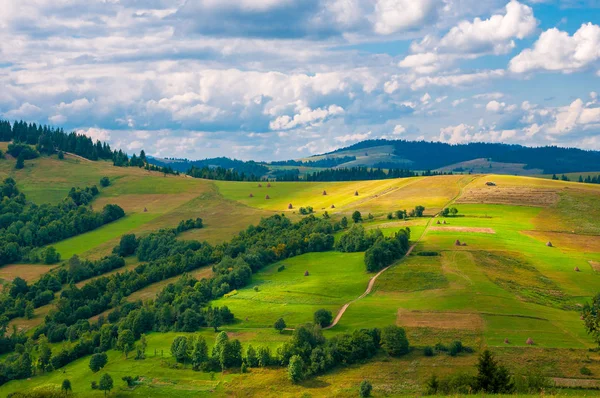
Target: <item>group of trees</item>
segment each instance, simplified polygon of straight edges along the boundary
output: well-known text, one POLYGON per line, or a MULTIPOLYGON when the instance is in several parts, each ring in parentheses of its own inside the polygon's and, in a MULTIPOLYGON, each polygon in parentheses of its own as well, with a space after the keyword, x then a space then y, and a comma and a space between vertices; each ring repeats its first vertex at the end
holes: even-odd
POLYGON ((274 161, 270 162, 271 165, 278 166, 291 166, 314 167, 329 168, 336 167, 342 164, 356 160, 356 156, 341 156, 337 157, 327 157, 317 160, 312 160, 300 161, 296 160, 278 161, 274 161))
POLYGON ((381 168, 362 167, 360 167, 329 169, 306 174, 304 179, 307 181, 346 181, 369 180, 375 180, 395 178, 403 178, 416 176, 417 173, 409 170, 401 169, 389 169, 387 172, 381 168))
MULTIPOLYGON (((75 343, 52 356, 50 360, 53 368, 61 367, 77 358, 114 347, 132 347, 118 342, 126 329, 137 339, 144 333, 150 331, 179 331, 192 332, 201 327, 213 327, 216 331, 221 325, 233 322, 234 316, 226 307, 214 308, 207 305, 212 300, 249 283, 252 273, 279 260, 307 252, 332 250, 333 244, 333 227, 328 221, 310 215, 295 224, 281 214, 261 220, 258 225, 249 227, 227 242, 214 247, 206 243, 178 240, 177 234, 188 227, 201 225, 201 220, 183 221, 178 228, 162 230, 140 238, 130 235, 123 236, 113 255, 99 262, 69 261, 69 265, 56 273, 50 273, 32 287, 21 281, 13 290, 14 297, 25 298, 33 290, 45 292, 49 290, 48 303, 65 281, 72 282, 91 274, 122 266, 124 259, 118 255, 135 254, 143 263, 134 269, 96 278, 79 287, 72 283, 62 289, 56 308, 46 316, 44 323, 35 329, 29 341, 47 336, 50 342, 71 341, 75 343), (163 289, 153 302, 143 304, 139 302, 121 304, 123 298, 148 285, 211 264, 213 265, 214 277, 200 280, 186 275, 163 289), (96 323, 90 323, 88 319, 109 309, 114 309, 107 315, 108 325, 102 315, 96 323)), ((3 365, 11 369, 27 367, 28 353, 13 354, 3 365)), ((27 337, 11 338, 4 334, 0 344, 5 344, 6 353, 11 351, 27 337)), ((1 381, 30 376, 31 372, 16 372, 9 370, 1 381)))
POLYGON ((315 375, 322 374, 336 366, 352 364, 371 358, 382 348, 391 356, 400 356, 409 352, 409 344, 403 329, 396 326, 388 326, 381 331, 377 329, 361 329, 349 334, 338 335, 328 340, 323 337, 320 326, 311 324, 299 325, 293 332, 292 337, 274 353, 266 346, 255 348, 250 344, 245 351, 238 339, 230 339, 224 331, 218 334, 210 352, 206 340, 201 336, 177 336, 171 346, 171 352, 176 362, 186 365, 191 365, 192 369, 199 371, 219 371, 227 369, 240 369, 244 372, 249 368, 280 366, 288 368, 288 376, 293 383, 315 375))
POLYGON ((365 230, 362 225, 354 224, 348 231, 343 234, 335 245, 336 250, 344 252, 356 252, 365 251, 365 255, 364 260, 367 271, 372 272, 378 271, 405 255, 409 248, 410 228, 401 229, 396 233, 389 237, 385 237, 380 229, 365 230))
POLYGON ((71 188, 67 198, 57 205, 44 204, 40 206, 27 202, 25 195, 19 192, 14 179, 8 177, 0 185, 0 265, 12 263, 25 259, 31 262, 43 261, 47 263, 56 263, 59 259, 54 249, 36 250, 38 248, 94 229, 123 217, 125 213, 119 206, 110 204, 105 206, 101 212, 96 212, 87 206, 98 192, 96 186, 83 189, 71 188))
MULTIPOLYGON (((585 178, 581 175, 580 174, 577 181, 580 183, 596 184, 600 184, 600 175, 592 176, 589 173, 585 178)), ((572 181, 569 177, 564 174, 560 177, 560 180, 565 181, 572 181)), ((554 180, 559 180, 559 179, 555 173, 552 178, 554 180)))
MULTIPOLYGON (((101 143, 99 140, 94 143, 92 139, 82 134, 70 133, 66 133, 61 129, 34 123, 28 123, 21 121, 14 122, 12 126, 9 121, 4 120, 0 120, 0 141, 13 141, 17 143, 35 146, 39 153, 49 155, 59 152, 66 152, 73 153, 91 160, 106 159, 111 159, 113 155, 111 148, 107 143, 101 143)), ((20 154, 12 155, 18 158, 20 154)))
POLYGON ((193 165, 187 172, 187 174, 195 178, 200 178, 213 180, 236 181, 260 181, 263 177, 252 174, 247 174, 243 172, 239 172, 234 169, 228 169, 220 167, 212 167, 206 166, 199 168, 193 165))
POLYGON ((449 208, 445 207, 440 214, 444 217, 455 217, 458 213, 459 212, 457 208, 453 207, 449 208))

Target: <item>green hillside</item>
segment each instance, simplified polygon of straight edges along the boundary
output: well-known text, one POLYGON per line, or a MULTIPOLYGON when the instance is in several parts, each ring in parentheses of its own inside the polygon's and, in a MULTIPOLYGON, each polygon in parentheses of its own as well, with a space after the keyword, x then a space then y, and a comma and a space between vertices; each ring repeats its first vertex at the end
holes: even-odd
POLYGON ((358 396, 358 384, 367 377, 373 387, 373 396, 420 395, 433 374, 442 379, 463 371, 474 376, 479 354, 489 348, 519 381, 535 367, 538 375, 557 385, 559 395, 596 395, 600 384, 600 355, 581 318, 581 310, 600 290, 600 185, 535 178, 487 174, 455 175, 354 182, 253 182, 211 181, 150 171, 135 167, 115 167, 107 161, 90 161, 68 154, 61 160, 55 155, 25 161, 25 169, 15 170, 12 158, 0 159, 0 180, 11 177, 30 202, 60 204, 72 188, 98 185, 100 191, 90 204, 94 211, 112 203, 125 210, 125 217, 51 245, 62 255, 59 263, 48 265, 21 262, 0 266, 0 277, 7 286, 1 303, 15 305, 10 291, 17 276, 32 286, 47 275, 73 271, 72 255, 93 262, 111 254, 123 235, 134 234, 149 245, 126 256, 122 267, 77 281, 77 289, 64 282, 50 302, 35 308, 31 316, 13 316, 5 332, 5 346, 14 326, 24 335, 21 345, 3 353, 1 360, 11 362, 11 356, 30 353, 35 373, 14 381, 3 380, 0 395, 25 391, 51 397, 68 378, 75 396, 102 396, 90 383, 109 373, 114 381, 111 396, 358 396), (382 349, 365 359, 337 365, 295 384, 288 380, 288 369, 279 362, 241 372, 239 366, 221 371, 194 371, 191 360, 178 363, 170 350, 176 337, 204 336, 210 355, 216 335, 210 314, 201 311, 227 306, 235 319, 221 324, 219 330, 241 343, 244 357, 248 347, 268 347, 275 358, 282 345, 297 338, 298 325, 312 322, 315 311, 326 308, 336 319, 333 327, 321 331, 325 339, 340 342, 356 330, 397 326, 404 329, 412 350, 395 358, 382 349), (109 299, 105 309, 73 324, 72 336, 48 343, 53 357, 100 333, 102 321, 114 340, 106 347, 108 363, 96 374, 89 368, 90 354, 67 361, 55 370, 36 367, 41 355, 39 329, 66 306, 64 297, 79 291, 92 296, 105 276, 125 286, 118 275, 129 273, 145 276, 109 299), (386 237, 410 227, 410 252, 380 273, 366 272, 364 251, 344 252, 318 239, 339 242, 351 229, 353 212, 360 211, 366 233, 380 229, 386 237), (165 324, 159 311, 145 330, 145 359, 136 359, 135 349, 126 356, 119 349, 118 336, 137 323, 124 311, 163 310, 169 300, 173 314, 165 324), (203 227, 177 232, 160 248, 174 253, 150 254, 151 234, 165 228, 176 228, 182 220, 202 218, 203 227), (245 268, 233 260, 223 260, 223 254, 236 251, 253 267, 249 279, 228 279, 227 288, 206 282, 245 268), (439 348, 432 357, 424 355, 427 347, 449 347, 454 340, 469 348, 453 356, 439 348), (184 309, 191 308, 206 319, 188 332, 184 309), (283 214, 281 224, 247 228, 265 218, 283 214), (455 217, 443 217, 439 212, 451 206, 459 211, 455 217), (288 327, 280 333, 272 326, 281 317, 288 327), (409 215, 418 205, 425 208, 422 217, 409 215), (314 222, 299 210, 313 207, 314 222), (145 267, 156 266, 151 284, 145 267), (121 378, 140 376, 130 387, 121 378), (396 210, 407 210, 409 217, 397 219, 396 210), (101 188, 99 182, 106 175, 111 185, 101 188), (213 256, 200 259, 209 246, 213 256), (187 241, 207 241, 205 248, 187 241), (123 317, 110 318, 117 308, 123 317), (345 216, 350 225, 344 228, 340 223, 345 216), (267 244, 280 238, 283 246, 267 244), (301 240, 302 228, 312 228, 301 240), (180 264, 193 264, 180 273, 180 264), (151 300, 141 308, 138 300, 151 300))

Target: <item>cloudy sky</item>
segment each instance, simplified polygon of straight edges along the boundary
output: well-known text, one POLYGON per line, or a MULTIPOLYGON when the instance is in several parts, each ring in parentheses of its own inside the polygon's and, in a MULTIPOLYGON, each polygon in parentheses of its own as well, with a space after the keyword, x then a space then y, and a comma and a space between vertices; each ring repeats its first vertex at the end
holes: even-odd
POLYGON ((369 138, 420 139, 458 143, 481 141, 570 146, 600 150, 600 0, 255 0, 0 0, 0 117, 55 125, 90 135, 131 152, 142 149, 155 156, 198 158, 218 156, 263 160, 296 158, 348 145, 369 138))

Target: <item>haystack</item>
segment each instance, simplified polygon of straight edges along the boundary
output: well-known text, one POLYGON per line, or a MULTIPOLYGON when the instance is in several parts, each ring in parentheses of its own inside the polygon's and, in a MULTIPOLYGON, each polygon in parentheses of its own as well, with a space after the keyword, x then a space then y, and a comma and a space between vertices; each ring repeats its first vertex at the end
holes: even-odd
POLYGON ((144 207, 144 212, 147 212, 148 211, 146 207, 144 207))
POLYGON ((534 344, 534 340, 533 342, 532 338, 529 337, 526 342, 527 345, 532 345, 534 344))
POLYGON ((270 188, 271 186, 271 185, 269 182, 267 185, 267 188, 270 188))
POLYGON ((552 242, 548 241, 546 244, 547 247, 553 247, 553 246, 552 242))
POLYGON ((357 192, 356 190, 354 196, 359 196, 358 190, 357 192))
POLYGON ((267 195, 266 194, 265 199, 269 200, 267 199, 270 199, 269 195, 267 195))
POLYGON ((250 198, 253 198, 254 196, 251 192, 249 195, 250 198))
POLYGON ((455 242, 455 246, 461 246, 461 242, 457 239, 455 242))
POLYGON ((307 271, 309 270, 305 271, 304 276, 306 276, 304 277, 309 276, 309 271, 307 271))
POLYGON ((262 186, 263 185, 259 183, 258 186, 258 188, 261 188, 262 186))
POLYGON ((445 225, 448 223, 444 220, 443 223, 445 225))
POLYGON ((508 338, 505 338, 504 341, 505 344, 509 344, 510 343, 508 338))
POLYGON ((436 224, 439 225, 442 223, 438 220, 436 224))
POLYGON ((580 269, 576 266, 574 269, 575 272, 580 272, 580 269))
POLYGON ((461 246, 467 246, 467 244, 463 242, 461 246))
POLYGON ((328 195, 326 194, 328 193, 324 190, 322 194, 324 196, 328 195))
POLYGON ((333 205, 332 203, 331 208, 334 209, 335 207, 334 203, 333 205))
POLYGON ((293 205, 291 203, 288 205, 288 209, 293 209, 293 205))

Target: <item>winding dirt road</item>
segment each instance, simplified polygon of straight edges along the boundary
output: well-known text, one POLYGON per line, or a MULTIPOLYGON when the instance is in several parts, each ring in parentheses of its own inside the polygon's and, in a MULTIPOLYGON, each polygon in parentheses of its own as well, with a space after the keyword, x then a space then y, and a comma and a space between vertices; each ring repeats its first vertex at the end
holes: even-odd
MULTIPOLYGON (((438 217, 440 213, 438 212, 428 221, 423 232, 417 241, 412 245, 410 247, 405 255, 397 262, 381 270, 369 280, 368 286, 364 293, 355 299, 343 305, 332 322, 332 324, 322 329, 325 330, 330 329, 337 325, 340 320, 349 306, 353 303, 364 298, 365 297, 370 294, 378 277, 391 267, 398 264, 409 256, 417 245, 425 235, 433 220, 438 217)), ((479 177, 475 177, 468 182, 463 186, 459 188, 459 192, 447 203, 442 208, 442 209, 447 207, 454 203, 462 194, 465 187, 479 177)))

